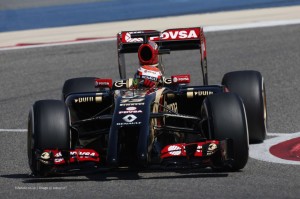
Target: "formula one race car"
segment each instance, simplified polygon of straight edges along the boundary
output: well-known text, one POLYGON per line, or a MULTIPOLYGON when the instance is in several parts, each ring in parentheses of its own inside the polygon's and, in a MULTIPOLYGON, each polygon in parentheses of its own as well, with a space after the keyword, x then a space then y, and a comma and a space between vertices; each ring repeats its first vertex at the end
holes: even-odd
POLYGON ((114 82, 108 78, 85 77, 70 79, 65 82, 62 91, 62 100, 43 100, 35 102, 30 111, 28 126, 28 152, 29 164, 33 174, 42 176, 54 174, 69 173, 101 168, 114 169, 122 167, 141 169, 155 164, 165 168, 180 167, 212 167, 213 169, 235 171, 242 169, 247 164, 249 149, 249 137, 251 142, 262 142, 266 135, 266 103, 264 83, 261 74, 256 71, 239 71, 227 73, 224 77, 221 85, 208 85, 206 49, 206 41, 202 28, 191 28, 169 29, 162 32, 149 30, 141 31, 125 31, 117 34, 118 57, 120 80, 114 82), (162 63, 162 54, 169 54, 175 50, 200 50, 200 60, 203 77, 203 86, 189 86, 191 79, 189 74, 176 74, 169 77, 164 76, 164 67, 162 63), (134 78, 126 78, 125 53, 137 53, 141 65, 134 78))

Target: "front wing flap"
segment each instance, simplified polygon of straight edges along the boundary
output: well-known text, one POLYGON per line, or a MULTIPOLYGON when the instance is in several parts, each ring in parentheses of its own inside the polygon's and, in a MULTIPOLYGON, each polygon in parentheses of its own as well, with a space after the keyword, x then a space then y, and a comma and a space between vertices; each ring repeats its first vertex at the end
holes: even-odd
POLYGON ((231 139, 221 140, 222 141, 214 140, 208 140, 200 142, 190 143, 179 143, 165 146, 162 150, 161 153, 162 164, 166 166, 175 165, 184 165, 184 164, 204 166, 210 166, 217 167, 226 165, 233 160, 232 155, 232 143, 231 139))
POLYGON ((77 149, 68 151, 64 151, 55 149, 56 150, 44 150, 43 152, 38 158, 40 162, 46 165, 66 165, 87 162, 91 162, 98 163, 100 162, 100 158, 99 154, 95 151, 91 149, 77 149))

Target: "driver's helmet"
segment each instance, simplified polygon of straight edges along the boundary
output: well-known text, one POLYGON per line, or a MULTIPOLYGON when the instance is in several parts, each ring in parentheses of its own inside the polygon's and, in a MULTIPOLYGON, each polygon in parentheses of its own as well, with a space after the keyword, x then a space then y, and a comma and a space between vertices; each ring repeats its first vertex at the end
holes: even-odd
POLYGON ((158 86, 158 84, 162 82, 162 73, 158 68, 154 66, 144 65, 145 66, 140 66, 137 71, 134 78, 134 82, 133 83, 136 88, 154 88, 158 86))

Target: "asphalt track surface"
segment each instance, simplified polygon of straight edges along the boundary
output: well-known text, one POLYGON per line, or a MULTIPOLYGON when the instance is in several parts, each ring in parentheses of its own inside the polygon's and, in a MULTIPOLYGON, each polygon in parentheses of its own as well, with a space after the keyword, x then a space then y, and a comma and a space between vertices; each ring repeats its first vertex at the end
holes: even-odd
MULTIPOLYGON (((215 173, 208 169, 167 171, 161 170, 101 172, 92 175, 45 178, 34 178, 27 176, 30 172, 27 164, 26 143, 26 132, 5 132, 1 131, 0 144, 0 194, 1 198, 66 198, 210 198, 300 198, 300 165, 276 164, 250 158, 247 165, 241 172, 215 173)), ((215 32, 207 32, 209 75, 210 84, 219 84, 224 73, 235 70, 253 69, 258 70, 263 74, 266 83, 269 119, 269 132, 278 133, 286 133, 299 132, 300 128, 299 99, 300 50, 299 39, 300 25, 215 32)), ((93 76, 118 78, 115 40, 103 42, 4 51, 0 51, 0 76, 1 82, 0 105, 0 129, 25 129, 27 125, 27 117, 30 107, 35 100, 50 98, 59 99, 63 82, 69 78, 81 76, 93 76)), ((174 53, 165 58, 165 64, 168 70, 178 73, 186 71, 191 73, 193 81, 200 81, 200 70, 193 66, 198 63, 195 57, 183 51, 182 55, 174 53)), ((137 68, 131 55, 128 63, 131 73, 137 68)))

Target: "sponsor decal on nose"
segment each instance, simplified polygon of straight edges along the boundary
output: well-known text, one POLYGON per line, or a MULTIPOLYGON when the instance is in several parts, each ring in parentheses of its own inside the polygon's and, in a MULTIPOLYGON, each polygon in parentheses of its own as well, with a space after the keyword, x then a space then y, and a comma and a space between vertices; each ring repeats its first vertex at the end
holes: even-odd
POLYGON ((136 116, 131 114, 132 115, 127 115, 124 117, 123 118, 124 121, 129 123, 134 121, 134 119, 135 121, 137 117, 136 116))

